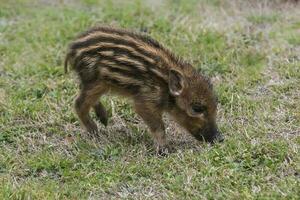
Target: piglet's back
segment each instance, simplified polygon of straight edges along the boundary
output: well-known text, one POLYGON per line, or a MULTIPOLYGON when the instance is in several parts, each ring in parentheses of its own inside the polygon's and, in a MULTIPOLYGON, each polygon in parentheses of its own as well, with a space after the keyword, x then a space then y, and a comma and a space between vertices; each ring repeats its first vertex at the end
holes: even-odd
POLYGON ((65 64, 65 71, 67 71, 67 64, 70 63, 72 69, 76 71, 83 85, 86 84, 101 80, 124 89, 137 89, 142 86, 147 86, 154 87, 158 85, 167 85, 168 79, 168 72, 171 67, 181 71, 185 71, 188 65, 182 61, 155 40, 145 35, 121 29, 117 29, 109 27, 97 27, 91 29, 80 35, 70 45, 65 64))

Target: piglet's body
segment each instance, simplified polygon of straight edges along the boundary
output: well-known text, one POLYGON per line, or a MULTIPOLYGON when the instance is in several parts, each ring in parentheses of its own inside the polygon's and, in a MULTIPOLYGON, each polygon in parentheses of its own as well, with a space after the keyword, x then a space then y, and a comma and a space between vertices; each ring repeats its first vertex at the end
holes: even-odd
POLYGON ((65 72, 69 63, 78 75, 80 80, 80 93, 75 102, 76 111, 81 122, 88 132, 97 132, 97 127, 95 123, 91 118, 89 114, 90 109, 93 108, 97 116, 105 126, 107 123, 107 112, 99 100, 101 96, 110 91, 133 99, 135 110, 148 126, 152 135, 160 149, 164 147, 166 143, 165 138, 165 130, 162 118, 162 114, 166 112, 173 116, 178 123, 186 129, 199 140, 203 139, 210 142, 217 140, 222 140, 217 128, 215 121, 217 106, 214 94, 209 80, 196 71, 190 64, 180 59, 156 41, 147 36, 126 30, 107 27, 96 27, 82 34, 70 44, 65 63, 65 72))

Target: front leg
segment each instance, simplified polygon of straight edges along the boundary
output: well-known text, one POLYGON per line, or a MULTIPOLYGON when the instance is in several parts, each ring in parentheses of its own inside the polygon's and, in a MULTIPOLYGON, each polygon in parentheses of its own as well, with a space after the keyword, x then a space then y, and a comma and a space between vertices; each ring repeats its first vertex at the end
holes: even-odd
POLYGON ((144 103, 137 103, 136 101, 135 105, 135 109, 137 113, 143 120, 148 126, 150 130, 150 132, 155 142, 157 154, 162 155, 164 155, 168 153, 168 151, 166 145, 166 140, 165 129, 164 124, 162 118, 162 112, 155 104, 142 102, 144 103))

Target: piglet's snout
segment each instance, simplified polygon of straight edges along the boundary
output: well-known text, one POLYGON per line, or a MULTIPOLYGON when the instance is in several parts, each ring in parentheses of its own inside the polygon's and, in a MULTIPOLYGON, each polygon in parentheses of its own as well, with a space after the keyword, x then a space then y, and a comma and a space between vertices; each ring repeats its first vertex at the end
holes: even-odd
POLYGON ((214 139, 213 138, 213 143, 216 142, 223 142, 224 140, 224 136, 219 132, 217 132, 217 133, 214 139))
POLYGON ((208 138, 207 141, 208 142, 214 144, 214 143, 223 142, 224 140, 224 136, 218 131, 216 131, 213 135, 213 136, 208 138))
POLYGON ((204 139, 206 142, 213 143, 211 144, 222 142, 224 141, 224 137, 217 129, 213 129, 206 137, 204 135, 204 139))

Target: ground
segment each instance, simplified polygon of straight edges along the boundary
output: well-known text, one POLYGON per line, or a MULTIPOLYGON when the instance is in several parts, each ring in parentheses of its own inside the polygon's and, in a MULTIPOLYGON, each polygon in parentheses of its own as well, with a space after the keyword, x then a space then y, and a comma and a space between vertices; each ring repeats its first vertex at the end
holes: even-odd
POLYGON ((99 0, 14 0, 8 1, 0 0, 0 199, 209 199, 300 199, 300 35, 300 5, 292 1, 276 0, 254 0, 250 1, 236 0, 192 0, 188 1, 178 0, 131 1, 113 0, 109 1, 99 0), (197 142, 173 122, 166 119, 168 140, 175 152, 166 157, 156 157, 153 147, 153 142, 145 125, 135 113, 126 99, 108 96, 102 99, 111 116, 107 129, 99 123, 100 135, 94 137, 87 135, 81 127, 74 113, 73 103, 78 91, 75 74, 69 73, 64 75, 63 62, 68 44, 78 33, 98 24, 106 24, 146 32, 169 48, 178 55, 191 63, 212 79, 219 100, 218 123, 226 138, 224 143, 211 146, 205 143, 197 142))

